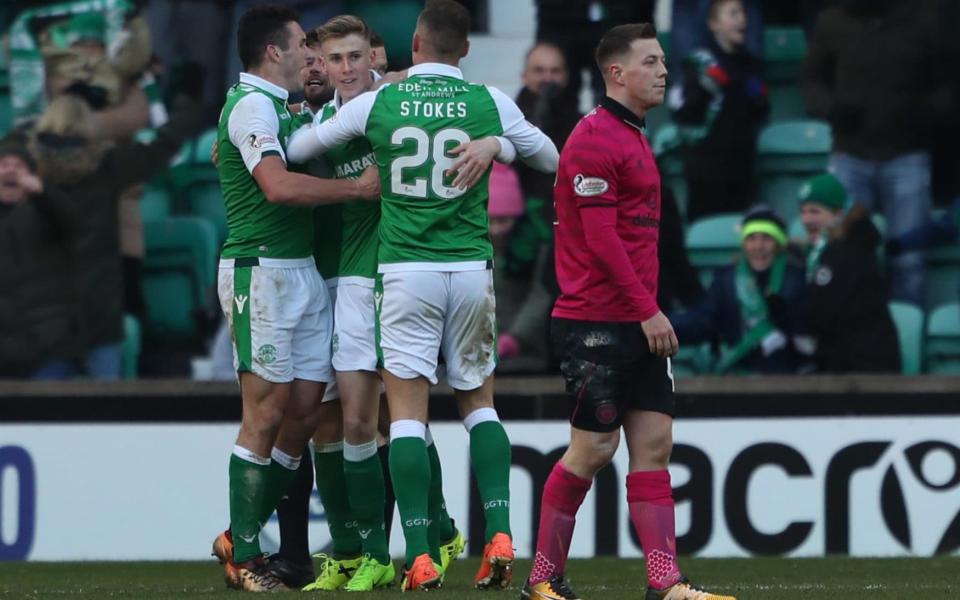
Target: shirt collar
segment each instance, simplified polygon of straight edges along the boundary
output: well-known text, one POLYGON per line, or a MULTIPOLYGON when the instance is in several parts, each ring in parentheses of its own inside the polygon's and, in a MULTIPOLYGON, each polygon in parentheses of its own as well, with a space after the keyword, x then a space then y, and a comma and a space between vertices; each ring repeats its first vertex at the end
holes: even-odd
POLYGON ((256 87, 284 101, 288 100, 289 94, 287 90, 268 81, 260 77, 244 72, 240 72, 239 82, 256 87))
MULTIPOLYGON (((333 101, 333 105, 335 109, 339 110, 343 103, 338 90, 334 89, 333 101)), ((382 76, 376 71, 371 68, 370 72, 372 79, 374 83, 382 79, 382 76)))
POLYGON ((642 132, 645 127, 645 119, 639 117, 631 110, 617 101, 605 95, 600 101, 599 105, 629 125, 642 132))
POLYGON ((410 67, 407 72, 408 77, 423 75, 435 75, 463 79, 462 71, 457 67, 450 65, 439 63, 422 63, 417 65, 410 67))

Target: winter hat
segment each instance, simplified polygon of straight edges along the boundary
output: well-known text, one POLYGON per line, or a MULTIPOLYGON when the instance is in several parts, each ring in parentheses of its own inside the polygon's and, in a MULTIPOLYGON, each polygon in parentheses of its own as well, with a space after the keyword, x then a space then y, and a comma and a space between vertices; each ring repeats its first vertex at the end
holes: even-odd
POLYGON ((489 197, 488 212, 491 217, 521 217, 525 211, 524 201, 518 177, 515 171, 509 166, 494 162, 489 178, 489 197))
POLYGON ((745 215, 741 223, 741 241, 745 240, 749 235, 756 233, 762 233, 771 237, 781 246, 786 246, 788 240, 786 223, 771 209, 765 205, 757 205, 749 210, 745 215))
POLYGON ((847 206, 848 200, 847 191, 841 182, 831 173, 823 173, 807 180, 801 187, 798 194, 801 206, 807 203, 815 203, 820 204, 834 211, 844 210, 847 206))

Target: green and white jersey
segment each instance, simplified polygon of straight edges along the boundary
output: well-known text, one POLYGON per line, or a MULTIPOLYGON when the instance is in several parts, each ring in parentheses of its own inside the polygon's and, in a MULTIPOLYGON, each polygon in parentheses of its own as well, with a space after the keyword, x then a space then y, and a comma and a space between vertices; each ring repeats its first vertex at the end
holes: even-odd
MULTIPOLYGON (((342 226, 338 273, 339 277, 360 277, 372 279, 376 276, 378 261, 378 230, 381 213, 380 203, 364 201, 353 201, 340 205, 340 221, 342 226)), ((369 143, 363 138, 356 138, 330 149, 323 155, 335 178, 358 178, 366 168, 376 164, 375 157, 369 143)), ((339 94, 335 93, 334 98, 324 106, 314 121, 321 123, 331 118, 336 114, 340 99, 339 94)))
POLYGON ((466 82, 457 67, 426 62, 409 69, 406 81, 363 94, 341 107, 336 116, 312 127, 316 149, 325 151, 355 137, 365 136, 372 147, 381 178, 382 192, 378 270, 382 273, 415 270, 456 271, 487 269, 493 256, 488 234, 488 173, 473 187, 463 191, 451 186, 453 177, 445 173, 457 159, 448 152, 458 145, 488 136, 502 136, 511 142, 521 156, 533 156, 548 141, 541 131, 529 124, 511 99, 497 89, 466 82))
POLYGON ((217 139, 219 154, 219 177, 226 208, 228 235, 222 251, 223 258, 259 257, 281 259, 310 257, 313 250, 313 222, 310 208, 284 206, 268 202, 252 175, 254 169, 265 156, 276 155, 285 160, 285 144, 294 127, 294 121, 287 107, 287 91, 265 80, 247 73, 241 73, 239 82, 229 89, 220 117, 217 139))

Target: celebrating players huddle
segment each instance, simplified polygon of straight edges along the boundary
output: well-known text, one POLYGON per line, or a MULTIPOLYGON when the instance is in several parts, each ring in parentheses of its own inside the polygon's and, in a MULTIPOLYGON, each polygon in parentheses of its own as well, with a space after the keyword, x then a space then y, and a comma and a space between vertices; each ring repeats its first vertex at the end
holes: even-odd
MULTIPOLYGON (((496 339, 487 183, 491 162, 519 159, 542 172, 556 172, 559 159, 555 145, 498 89, 466 82, 457 65, 468 49, 469 14, 453 0, 429 0, 419 17, 412 44, 413 68, 381 79, 374 66, 386 64, 382 49, 371 51, 371 30, 356 16, 337 16, 307 36, 290 9, 276 5, 252 7, 239 22, 238 45, 244 71, 229 92, 219 123, 217 158, 229 229, 220 262, 218 292, 232 334, 244 414, 229 465, 230 526, 213 541, 229 587, 262 593, 286 589, 367 591, 392 585, 397 576, 387 548, 391 488, 399 511, 406 548, 400 579, 403 592, 439 588, 450 562, 462 553, 466 542, 446 512, 438 452, 428 429, 429 388, 443 377, 452 388, 466 430, 486 523, 484 553, 474 581, 478 589, 503 589, 511 583, 514 553, 509 521, 511 446, 492 402, 496 339), (305 531, 309 492, 296 482, 312 457, 334 547, 314 581, 309 557, 283 556, 284 538, 305 531), (260 529, 281 502, 301 510, 280 510, 281 556, 264 559, 259 544, 260 529), (291 107, 288 93, 303 90, 306 101, 291 107)), ((522 596, 539 600, 576 598, 562 576, 575 512, 594 472, 590 444, 610 445, 607 432, 626 428, 633 452, 631 423, 655 434, 658 442, 644 446, 638 460, 656 472, 630 473, 629 494, 648 501, 644 544, 653 539, 659 572, 650 579, 652 598, 718 598, 690 586, 676 571, 672 502, 664 455, 669 457, 669 358, 677 346, 663 313, 650 313, 648 291, 636 294, 643 308, 606 321, 643 320, 642 332, 606 322, 610 339, 650 341, 641 369, 657 387, 651 402, 599 397, 597 388, 630 395, 620 383, 595 387, 581 367, 605 358, 565 347, 564 371, 572 396, 593 406, 615 407, 601 429, 590 417, 573 418, 573 444, 548 481, 535 569, 522 596), (653 411, 662 418, 632 418, 653 411)), ((652 220, 659 217, 659 182, 655 166, 618 188, 606 163, 598 172, 564 173, 573 212, 599 204, 615 213, 634 184, 655 190, 641 201, 652 220)), ((606 61, 615 65, 607 85, 631 90, 663 66, 657 44, 654 67, 638 53, 654 50, 646 36, 622 37, 606 61)), ((577 317, 555 312, 555 321, 566 320, 562 343, 572 348, 598 321, 568 301, 577 317)), ((635 106, 608 99, 605 127, 636 126, 626 113, 635 106)), ((626 130, 616 134, 627 144, 639 144, 626 130)), ((605 284, 615 297, 619 281, 605 284)))

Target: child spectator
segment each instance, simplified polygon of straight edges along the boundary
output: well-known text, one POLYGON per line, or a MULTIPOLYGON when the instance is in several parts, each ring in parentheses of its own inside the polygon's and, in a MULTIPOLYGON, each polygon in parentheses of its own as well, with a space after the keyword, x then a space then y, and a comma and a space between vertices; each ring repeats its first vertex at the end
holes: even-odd
POLYGON ((689 191, 687 215, 689 222, 711 214, 743 210, 752 203, 754 194, 753 168, 758 133, 768 114, 767 90, 761 76, 761 62, 743 46, 747 20, 741 0, 713 0, 710 6, 708 25, 714 37, 707 46, 697 50, 685 61, 683 83, 671 91, 670 103, 686 144, 684 158, 684 167, 689 191))

